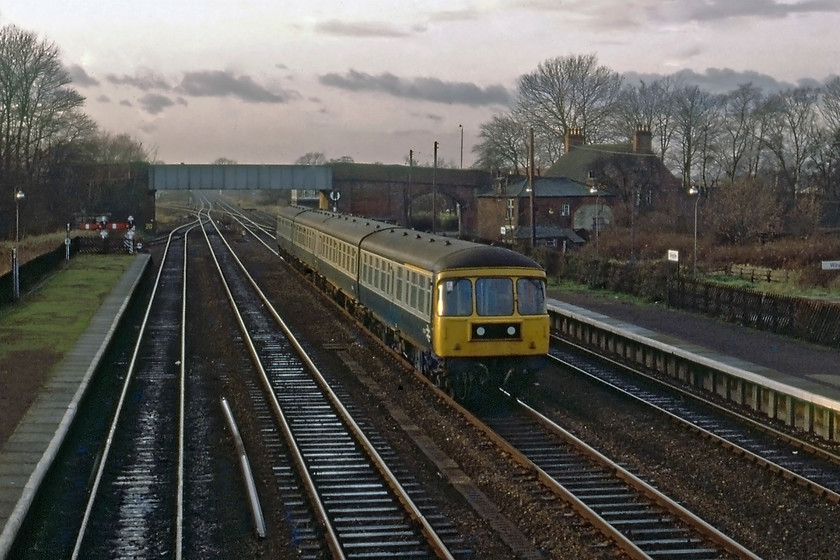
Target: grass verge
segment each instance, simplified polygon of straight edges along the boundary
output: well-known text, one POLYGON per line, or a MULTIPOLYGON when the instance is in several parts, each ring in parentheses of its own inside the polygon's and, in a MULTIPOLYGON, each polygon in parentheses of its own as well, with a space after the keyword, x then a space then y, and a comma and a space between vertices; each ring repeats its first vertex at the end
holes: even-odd
POLYGON ((129 255, 112 256, 80 255, 70 261, 66 268, 51 276, 33 292, 24 295, 20 303, 0 308, 0 361, 16 352, 40 351, 63 354, 69 351, 87 327, 91 319, 133 260, 129 255))

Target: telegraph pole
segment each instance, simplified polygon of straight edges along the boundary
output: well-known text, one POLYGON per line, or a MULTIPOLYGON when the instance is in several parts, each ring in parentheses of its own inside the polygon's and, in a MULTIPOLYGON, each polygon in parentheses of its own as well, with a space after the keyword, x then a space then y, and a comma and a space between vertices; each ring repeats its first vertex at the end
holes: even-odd
POLYGON ((436 140, 434 143, 434 157, 432 185, 433 192, 432 211, 432 233, 435 234, 436 232, 436 213, 437 207, 436 203, 437 193, 436 179, 437 163, 437 157, 439 144, 436 140))
POLYGON ((529 181, 530 201, 531 240, 531 247, 536 248, 536 234, 535 211, 535 192, 534 169, 535 162, 534 149, 534 133, 533 128, 530 128, 529 135, 529 172, 528 177, 529 181))

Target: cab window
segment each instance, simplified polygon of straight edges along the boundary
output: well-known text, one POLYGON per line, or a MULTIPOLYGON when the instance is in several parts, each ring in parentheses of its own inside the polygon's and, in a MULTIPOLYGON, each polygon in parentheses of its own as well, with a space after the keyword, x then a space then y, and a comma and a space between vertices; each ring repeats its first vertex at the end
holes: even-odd
POLYGON ((486 316, 503 316, 512 315, 513 311, 513 281, 509 278, 480 278, 476 280, 475 290, 476 296, 476 310, 479 315, 486 316))
POLYGON ((540 315, 546 313, 545 296, 545 287, 544 283, 541 279, 533 278, 521 278, 517 280, 517 304, 518 312, 522 315, 540 315))
POLYGON ((458 279, 448 279, 440 283, 439 305, 438 314, 441 316, 469 316, 472 312, 472 285, 470 280, 465 278, 458 279))

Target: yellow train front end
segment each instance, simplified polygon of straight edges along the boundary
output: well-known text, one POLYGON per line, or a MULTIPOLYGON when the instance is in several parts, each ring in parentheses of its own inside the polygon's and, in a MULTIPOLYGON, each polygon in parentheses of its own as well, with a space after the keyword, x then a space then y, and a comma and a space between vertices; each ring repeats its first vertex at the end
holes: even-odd
POLYGON ((533 268, 483 268, 477 269, 446 270, 435 277, 431 331, 430 335, 434 354, 445 361, 453 383, 472 386, 476 384, 497 383, 517 391, 533 382, 535 372, 543 365, 549 344, 549 320, 546 308, 544 271, 533 268))

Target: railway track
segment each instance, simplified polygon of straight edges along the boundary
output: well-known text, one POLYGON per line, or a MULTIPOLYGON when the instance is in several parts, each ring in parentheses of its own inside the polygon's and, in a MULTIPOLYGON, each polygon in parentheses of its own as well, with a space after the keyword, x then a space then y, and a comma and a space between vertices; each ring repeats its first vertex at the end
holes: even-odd
POLYGON ((599 454, 545 418, 536 419, 537 411, 517 412, 521 416, 518 422, 507 416, 501 420, 492 416, 482 418, 481 426, 505 451, 520 459, 520 463, 537 472, 543 483, 576 507, 581 515, 613 540, 625 553, 634 558, 759 558, 746 549, 628 472, 599 454), (546 439, 538 439, 536 425, 545 427, 546 439))
POLYGON ((629 370, 621 364, 593 355, 584 349, 564 343, 553 346, 550 356, 557 362, 656 410, 669 419, 680 423, 740 455, 806 487, 836 504, 840 501, 840 457, 789 434, 782 432, 736 412, 637 371, 629 370))
POLYGON ((667 558, 715 559, 734 558, 755 560, 757 556, 636 476, 620 465, 609 459, 520 400, 516 400, 488 413, 477 413, 476 424, 493 440, 523 466, 533 472, 548 489, 570 504, 579 514, 611 540, 624 552, 634 559, 667 558))
MULTIPOLYGON (((220 273, 230 284, 227 289, 239 309, 241 339, 251 339, 249 351, 264 377, 247 379, 248 397, 258 412, 256 422, 266 455, 277 457, 273 468, 274 482, 286 508, 285 516, 300 557, 311 558, 375 550, 377 554, 416 553, 426 557, 470 557, 470 551, 443 517, 424 499, 422 489, 412 482, 410 471, 360 419, 354 421, 366 436, 355 440, 348 434, 337 435, 332 431, 346 411, 350 417, 359 417, 340 389, 333 389, 333 395, 323 395, 322 383, 306 377, 307 359, 296 358, 295 345, 276 330, 278 321, 267 299, 257 300, 253 294, 258 292, 243 275, 244 267, 232 256, 219 231, 207 229, 206 241, 216 251, 220 273), (392 482, 351 481, 351 473, 374 462, 377 454, 384 460, 408 498, 394 498, 392 482), (410 520, 403 528, 386 527, 384 518, 351 516, 352 507, 376 512, 386 501, 394 516, 410 520), (435 552, 424 541, 424 533, 437 533, 447 552, 435 552), (279 410, 289 434, 277 429, 279 410), (291 461, 287 459, 295 446, 301 458, 291 461), (365 543, 355 539, 361 535, 379 540, 365 543), (421 517, 429 522, 430 531, 416 521, 421 517), (307 410, 322 410, 322 415, 310 415, 307 410), (361 501, 370 494, 376 495, 372 502, 361 501), (366 450, 365 438, 377 452, 366 450), (337 536, 331 544, 328 539, 330 532, 337 536), (323 521, 311 521, 323 512, 323 521), (314 486, 309 487, 304 479, 311 478, 314 486), (367 523, 368 529, 359 529, 359 523, 367 523), (336 442, 336 447, 327 447, 326 442, 336 442), (349 483, 355 490, 345 492, 349 483)), ((728 541, 712 528, 689 529, 697 521, 692 514, 662 503, 664 496, 651 497, 651 490, 630 473, 617 474, 620 467, 594 459, 583 459, 578 455, 586 445, 570 444, 562 430, 548 423, 536 430, 531 411, 524 408, 503 420, 489 417, 486 423, 510 455, 523 452, 519 462, 536 473, 542 483, 558 492, 586 518, 636 558, 680 557, 693 558, 756 558, 753 554, 728 541), (536 431, 548 433, 551 443, 533 438, 536 431), (594 497, 602 488, 607 498, 594 497)), ((177 542, 178 523, 165 519, 138 522, 133 526, 142 537, 154 533, 157 540, 177 542), (169 522, 177 529, 158 533, 152 524, 169 522)), ((271 249, 270 230, 253 226, 243 217, 239 227, 271 249)), ((159 363, 187 363, 183 356, 169 353, 159 363)), ((164 551, 165 545, 152 544, 149 550, 164 551)), ((218 393, 206 401, 218 407, 218 393)), ((171 286, 177 281, 167 276, 165 282, 171 286)), ((160 507, 173 503, 168 496, 160 507)), ((243 362, 241 371, 251 367, 243 362)), ((167 307, 178 308, 171 300, 167 307)))
POLYGON ((230 301, 234 303, 241 332, 259 372, 261 391, 252 386, 251 395, 264 415, 259 424, 267 430, 275 448, 283 447, 290 455, 294 469, 289 469, 286 461, 280 461, 275 468, 278 484, 286 495, 290 517, 300 554, 317 559, 328 553, 332 557, 421 557, 454 558, 452 548, 466 554, 459 539, 452 540, 453 529, 435 510, 422 511, 417 502, 419 489, 411 493, 386 462, 373 437, 367 435, 288 329, 219 232, 205 229, 207 242, 211 246, 220 276, 224 278, 230 301), (271 428, 272 423, 282 429, 271 428))
POLYGON ((71 558, 104 558, 133 556, 139 549, 156 556, 168 555, 180 559, 183 538, 184 408, 184 356, 183 352, 186 273, 187 233, 194 224, 179 229, 170 236, 154 289, 101 456, 73 547, 71 558))

